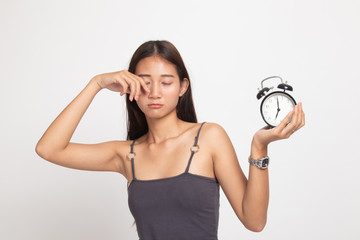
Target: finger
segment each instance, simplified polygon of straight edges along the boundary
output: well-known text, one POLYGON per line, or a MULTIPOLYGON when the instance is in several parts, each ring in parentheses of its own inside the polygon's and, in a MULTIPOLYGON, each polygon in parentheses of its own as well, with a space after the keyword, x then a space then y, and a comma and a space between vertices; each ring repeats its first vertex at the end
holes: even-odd
POLYGON ((305 113, 303 111, 303 118, 302 116, 303 119, 302 126, 305 126, 305 113))
POLYGON ((296 130, 300 129, 301 128, 302 120, 303 112, 302 108, 302 104, 301 102, 297 105, 299 105, 298 108, 298 124, 296 126, 296 130))
MULTIPOLYGON (((147 86, 143 78, 138 76, 137 75, 130 72, 128 72, 129 77, 133 79, 138 81, 144 89, 145 91, 150 92, 150 90, 147 86)), ((140 90, 141 92, 141 89, 140 90)))
POLYGON ((131 76, 127 75, 123 78, 126 82, 127 82, 130 90, 129 91, 129 100, 132 101, 135 94, 135 82, 133 82, 137 80, 133 80, 131 76))
POLYGON ((136 81, 136 85, 135 100, 137 101, 139 97, 140 93, 141 95, 140 83, 137 79, 136 81))
POLYGON ((129 97, 132 97, 132 99, 136 98, 137 95, 138 97, 134 100, 138 100, 139 95, 141 94, 140 83, 139 78, 141 79, 143 79, 139 77, 129 72, 128 71, 127 77, 131 79, 134 84, 133 83, 134 93, 131 94, 133 95, 129 97))
POLYGON ((126 81, 120 78, 121 79, 117 79, 117 80, 120 84, 123 90, 124 91, 120 93, 120 97, 121 96, 127 93, 128 93, 128 85, 126 81))
POLYGON ((294 113, 294 110, 291 110, 286 116, 280 123, 278 126, 280 131, 280 132, 285 128, 291 117, 294 113))
POLYGON ((141 77, 139 77, 135 75, 139 80, 139 81, 141 85, 145 91, 150 92, 150 90, 146 84, 145 80, 141 77))
POLYGON ((296 109, 295 112, 296 118, 294 122, 294 126, 293 130, 296 130, 294 131, 298 130, 299 127, 301 123, 301 118, 302 114, 301 107, 300 108, 301 103, 300 103, 296 105, 296 109))
POLYGON ((126 94, 128 94, 129 90, 127 88, 127 90, 120 93, 120 96, 122 96, 126 94))
POLYGON ((305 114, 302 107, 302 102, 301 104, 302 114, 301 119, 301 123, 300 128, 304 126, 305 124, 305 114))
POLYGON ((288 137, 293 133, 295 133, 293 132, 297 130, 296 129, 298 118, 299 113, 298 106, 299 105, 296 105, 293 111, 294 111, 294 113, 291 119, 291 121, 283 130, 282 134, 288 137))
POLYGON ((131 80, 130 85, 130 90, 131 94, 130 92, 130 98, 129 96, 130 101, 134 101, 133 100, 135 93, 136 89, 135 88, 135 82, 131 80))

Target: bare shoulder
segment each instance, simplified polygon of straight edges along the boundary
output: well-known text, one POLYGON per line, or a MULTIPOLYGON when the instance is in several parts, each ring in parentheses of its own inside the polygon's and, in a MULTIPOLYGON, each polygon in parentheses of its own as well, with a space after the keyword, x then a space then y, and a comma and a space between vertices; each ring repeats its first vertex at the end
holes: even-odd
POLYGON ((217 123, 211 122, 206 122, 203 127, 202 134, 201 132, 203 138, 202 141, 206 142, 207 145, 211 148, 211 152, 214 159, 215 160, 219 160, 222 158, 219 158, 225 154, 233 155, 232 156, 230 156, 235 158, 235 150, 232 143, 230 138, 224 127, 217 123))
POLYGON ((207 135, 211 135, 216 136, 217 134, 221 134, 226 133, 224 128, 219 124, 214 122, 206 122, 203 127, 204 128, 206 128, 206 130, 205 130, 207 135))
POLYGON ((209 147, 210 146, 213 151, 218 151, 222 144, 223 143, 228 143, 229 139, 228 135, 225 130, 220 124, 213 122, 206 122, 203 126, 201 132, 202 137, 202 141, 206 143, 209 147))

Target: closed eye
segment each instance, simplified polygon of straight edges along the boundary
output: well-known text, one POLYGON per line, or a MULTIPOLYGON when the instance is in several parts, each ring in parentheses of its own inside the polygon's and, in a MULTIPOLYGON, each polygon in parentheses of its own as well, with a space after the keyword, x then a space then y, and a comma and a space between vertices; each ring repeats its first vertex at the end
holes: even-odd
MULTIPOLYGON (((162 83, 165 85, 171 85, 173 83, 162 83)), ((146 84, 150 84, 150 82, 146 82, 146 84)))
MULTIPOLYGON (((173 83, 163 83, 161 84, 167 85, 171 85, 173 83)), ((146 82, 145 84, 147 85, 151 83, 152 82, 146 82)))

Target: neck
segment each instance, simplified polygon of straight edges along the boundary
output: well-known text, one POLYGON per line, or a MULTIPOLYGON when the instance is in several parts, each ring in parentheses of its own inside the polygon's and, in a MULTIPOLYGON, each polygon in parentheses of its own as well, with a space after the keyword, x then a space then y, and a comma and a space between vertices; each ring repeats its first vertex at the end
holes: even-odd
POLYGON ((146 137, 146 141, 150 144, 159 144, 169 139, 178 137, 180 135, 186 130, 185 122, 180 119, 177 118, 176 113, 163 118, 157 119, 153 119, 147 118, 147 122, 149 130, 146 137))

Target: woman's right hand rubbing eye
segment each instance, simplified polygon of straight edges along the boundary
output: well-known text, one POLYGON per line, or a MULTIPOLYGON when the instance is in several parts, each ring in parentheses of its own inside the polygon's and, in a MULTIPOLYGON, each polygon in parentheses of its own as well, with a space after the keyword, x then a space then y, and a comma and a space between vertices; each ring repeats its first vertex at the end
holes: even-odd
POLYGON ((120 96, 125 95, 123 94, 130 93, 129 100, 132 102, 135 97, 135 100, 138 100, 139 95, 142 94, 141 88, 143 88, 146 92, 150 91, 146 84, 142 78, 126 70, 123 70, 115 72, 105 73, 97 75, 93 78, 101 89, 106 88, 112 91, 120 92, 120 96))

